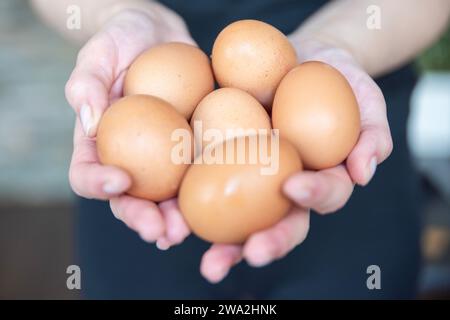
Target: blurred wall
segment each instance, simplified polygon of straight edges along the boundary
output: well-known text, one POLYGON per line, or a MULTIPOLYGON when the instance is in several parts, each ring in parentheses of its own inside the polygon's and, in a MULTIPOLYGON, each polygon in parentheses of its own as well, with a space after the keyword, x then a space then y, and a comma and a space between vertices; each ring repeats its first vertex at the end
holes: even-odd
POLYGON ((74 262, 72 194, 68 183, 67 174, 71 152, 74 115, 65 100, 63 88, 75 60, 77 49, 70 46, 36 19, 25 0, 0 0, 0 299, 37 298, 77 298, 77 293, 66 289, 66 267, 74 262))
POLYGON ((0 201, 27 203, 44 203, 70 200, 71 194, 67 179, 67 172, 71 151, 71 139, 74 115, 64 98, 64 86, 76 57, 76 49, 70 46, 39 22, 28 7, 28 2, 24 0, 1 0, 0 5, 0 158, 0 201))

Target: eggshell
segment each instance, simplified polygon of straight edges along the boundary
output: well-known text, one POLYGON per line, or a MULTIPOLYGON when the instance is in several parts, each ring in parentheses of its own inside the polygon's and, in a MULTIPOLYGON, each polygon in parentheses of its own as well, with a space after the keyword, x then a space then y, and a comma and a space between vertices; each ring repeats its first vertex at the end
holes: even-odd
POLYGON ((360 132, 360 116, 358 104, 351 87, 343 75, 334 68, 322 62, 313 61, 301 64, 287 74, 278 87, 274 100, 272 112, 273 127, 280 130, 280 135, 293 143, 299 152, 305 168, 312 169, 324 169, 338 165, 345 160, 357 142, 360 132))
POLYGON ((261 148, 251 149, 249 141, 249 136, 233 138, 217 146, 225 153, 228 141, 234 141, 234 162, 212 163, 193 164, 188 170, 180 188, 179 199, 179 205, 186 221, 195 234, 206 241, 217 243, 243 243, 252 233, 271 227, 286 215, 291 205, 289 200, 282 193, 282 184, 288 177, 303 168, 297 152, 291 144, 283 139, 279 139, 279 148, 272 148, 268 142, 268 154, 278 161, 278 169, 271 175, 262 174, 261 168, 269 166, 262 161, 250 161, 251 150, 259 152, 261 148), (245 161, 241 162, 236 161, 238 140, 245 144, 245 161))
POLYGON ((182 178, 192 158, 192 131, 187 121, 168 103, 156 97, 143 95, 135 95, 122 98, 108 108, 101 119, 96 140, 99 160, 102 164, 116 166, 125 170, 132 177, 132 187, 127 191, 130 195, 155 201, 162 201, 176 196, 182 178), (172 135, 175 129, 182 129, 191 141, 191 155, 186 155, 188 159, 185 163, 177 164, 172 157, 172 149, 180 142, 172 141, 172 135))
POLYGON ((263 106, 252 96, 244 91, 234 88, 222 88, 214 91, 206 96, 199 104, 192 115, 191 122, 191 128, 196 126, 202 130, 194 130, 196 142, 196 145, 205 147, 239 135, 258 134, 269 134, 271 129, 271 122, 269 116, 263 106), (208 131, 211 133, 211 129, 216 130, 223 138, 219 140, 219 136, 212 136, 210 140, 205 139, 208 131), (265 132, 257 130, 266 130, 265 132))
POLYGON ((198 48, 188 44, 173 42, 159 45, 154 47, 143 53, 133 62, 126 75, 124 86, 124 95, 139 94, 153 95, 165 100, 174 106, 176 110, 180 113, 187 119, 189 119, 193 111, 201 99, 214 89, 214 79, 209 58, 198 48))
POLYGON ((270 25, 261 21, 253 20, 243 20, 232 23, 222 30, 215 41, 212 52, 212 62, 216 79, 221 87, 234 87, 247 91, 255 97, 266 107, 270 107, 277 87, 283 76, 297 64, 297 58, 295 50, 285 35, 277 29, 270 25))

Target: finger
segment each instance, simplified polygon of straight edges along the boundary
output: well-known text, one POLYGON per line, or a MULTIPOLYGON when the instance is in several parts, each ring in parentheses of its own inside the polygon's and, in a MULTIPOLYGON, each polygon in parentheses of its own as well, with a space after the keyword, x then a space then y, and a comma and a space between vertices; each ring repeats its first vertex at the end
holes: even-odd
POLYGON ((161 250, 166 250, 175 245, 179 244, 184 241, 185 238, 189 236, 190 230, 185 221, 182 215, 178 206, 177 199, 172 199, 160 203, 159 206, 166 225, 166 231, 164 235, 158 239, 157 243, 157 247, 161 250))
POLYGON ((131 179, 126 173, 118 168, 111 166, 104 166, 99 164, 96 151, 95 141, 84 136, 82 132, 80 121, 76 120, 74 135, 74 148, 69 173, 69 181, 74 192, 78 195, 86 198, 107 199, 125 192, 131 185, 131 179))
POLYGON ((200 268, 201 273, 209 282, 213 283, 217 283, 224 279, 229 272, 231 268, 242 260, 242 247, 238 245, 213 244, 209 250, 203 255, 200 268))
POLYGON ((109 93, 109 105, 111 105, 121 98, 123 97, 123 88, 125 79, 128 69, 126 69, 119 73, 112 86, 109 93))
POLYGON ((354 181, 360 185, 364 186, 368 184, 376 172, 377 165, 384 161, 390 154, 393 148, 393 144, 389 129, 385 127, 365 127, 362 131, 358 142, 348 157, 346 163, 349 173, 354 181))
POLYGON ((304 171, 294 175, 287 180, 283 187, 285 194, 295 202, 299 206, 306 208, 311 208, 320 213, 330 213, 338 210, 342 208, 351 196, 354 187, 351 179, 347 172, 345 166, 341 165, 336 167, 315 172, 309 171, 304 171))
POLYGON ((77 113, 80 118, 85 135, 91 137, 95 136, 100 118, 103 112, 109 104, 109 100, 110 90, 114 81, 114 54, 115 50, 105 38, 97 36, 91 39, 81 51, 78 56, 76 65, 65 88, 67 100, 77 113))
POLYGON ((274 226, 269 229, 256 233, 250 237, 244 246, 243 255, 249 265, 256 267, 261 267, 266 265, 277 259, 281 258, 287 254, 295 247, 301 243, 306 238, 309 228, 309 219, 310 215, 308 211, 304 209, 294 208, 286 217, 274 226))
POLYGON ((76 68, 66 86, 66 98, 77 113, 81 121, 82 127, 85 135, 89 137, 93 137, 96 135, 97 129, 101 116, 108 105, 109 98, 108 87, 94 74, 86 71, 82 71, 76 68))
POLYGON ((150 201, 133 197, 126 195, 121 195, 121 196, 110 199, 110 206, 115 217, 122 221, 130 228, 136 231, 144 241, 153 242, 162 235, 164 234, 165 228, 164 221, 161 215, 161 213, 156 204, 150 201))
POLYGON ((356 145, 348 157, 346 162, 348 171, 354 182, 364 186, 368 184, 374 175, 378 164, 384 161, 391 153, 393 148, 393 144, 386 113, 386 104, 381 90, 369 76, 365 76, 356 86, 355 90, 361 110, 361 133, 356 145))

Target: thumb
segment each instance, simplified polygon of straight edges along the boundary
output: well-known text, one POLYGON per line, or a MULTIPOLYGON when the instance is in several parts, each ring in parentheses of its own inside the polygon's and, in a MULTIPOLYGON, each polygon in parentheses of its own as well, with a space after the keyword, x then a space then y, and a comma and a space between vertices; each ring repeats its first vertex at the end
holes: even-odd
POLYGON ((108 44, 103 41, 94 37, 86 45, 80 52, 78 56, 76 65, 65 88, 66 97, 69 103, 78 115, 85 135, 92 138, 96 135, 98 124, 103 113, 109 104, 109 93, 114 81, 114 75, 113 48, 109 48, 108 44))

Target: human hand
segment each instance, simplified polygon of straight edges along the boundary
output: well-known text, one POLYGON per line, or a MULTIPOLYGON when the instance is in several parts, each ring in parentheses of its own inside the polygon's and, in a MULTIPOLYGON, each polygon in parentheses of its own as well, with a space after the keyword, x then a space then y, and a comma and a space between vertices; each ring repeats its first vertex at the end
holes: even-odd
POLYGON ((176 41, 194 44, 182 20, 172 12, 158 5, 157 10, 153 15, 135 10, 125 10, 109 19, 102 29, 89 40, 79 53, 76 65, 66 86, 66 97, 78 116, 75 124, 74 137, 74 147, 69 174, 69 178, 72 188, 77 195, 87 198, 110 200, 111 211, 129 227, 138 232, 143 239, 150 242, 163 238, 167 246, 180 242, 184 239, 182 235, 188 233, 184 231, 185 226, 177 209, 176 200, 169 200, 157 205, 152 202, 123 194, 131 186, 131 180, 127 173, 114 166, 104 166, 100 164, 97 155, 95 138, 98 124, 102 114, 109 105, 122 96, 124 77, 129 66, 140 53, 153 46, 163 42, 176 41), (167 223, 177 232, 167 235, 166 230, 167 223))
POLYGON ((312 208, 319 213, 330 213, 342 208, 350 197, 355 183, 364 186, 368 184, 375 173, 377 165, 384 161, 391 154, 393 147, 386 111, 386 104, 383 94, 378 86, 368 74, 364 71, 353 57, 350 52, 332 45, 316 40, 307 40, 297 41, 293 39, 294 45, 299 44, 297 50, 300 62, 313 61, 313 60, 325 62, 338 70, 345 76, 353 90, 360 108, 361 130, 359 140, 349 155, 345 163, 333 168, 312 172, 305 171, 292 177, 286 182, 284 192, 299 206, 312 208))
MULTIPOLYGON (((376 164, 381 162, 391 153, 392 143, 387 122, 384 98, 380 90, 373 81, 357 64, 350 55, 343 50, 315 43, 308 45, 303 42, 299 55, 300 61, 320 60, 331 64, 346 76, 356 94, 361 110, 362 131, 360 139, 344 165, 316 172, 302 172, 291 177, 284 186, 284 192, 298 205, 281 221, 273 227, 254 234, 242 246, 236 245, 213 244, 203 257, 201 265, 201 272, 210 282, 218 282, 224 278, 232 266, 244 259, 252 266, 262 266, 284 256, 305 239, 309 228, 309 207, 320 213, 333 212, 344 205, 353 191, 353 182, 366 185, 375 172, 376 164)), ((85 145, 79 153, 91 155, 88 157, 74 156, 71 172, 80 172, 80 168, 86 172, 93 171, 103 171, 103 175, 114 173, 117 181, 121 181, 123 188, 110 196, 106 179, 97 179, 95 183, 83 181, 84 191, 83 196, 90 196, 89 188, 93 189, 97 186, 95 198, 110 199, 112 210, 128 225, 138 231, 144 239, 151 241, 158 240, 157 244, 161 249, 165 249, 184 240, 190 232, 179 211, 176 201, 173 199, 160 204, 159 208, 154 204, 144 200, 119 195, 128 188, 130 182, 127 176, 116 168, 103 167, 98 164, 93 140, 82 137, 80 122, 76 127, 75 145, 85 145)), ((121 91, 123 75, 118 76, 112 83, 105 107, 111 101, 121 96, 114 89, 121 91)), ((70 176, 90 177, 93 175, 76 173, 70 176)), ((137 54, 124 65, 128 66, 137 54)), ((89 125, 86 132, 91 136, 89 125)), ((139 47, 139 41, 132 41, 139 47)), ((81 103, 72 103, 75 107, 81 103)), ((72 183, 75 190, 77 183, 72 183)))
POLYGON ((254 234, 241 246, 215 244, 204 254, 201 265, 201 272, 210 282, 217 282, 223 279, 233 265, 244 259, 252 266, 258 267, 266 265, 277 259, 282 258, 305 239, 309 228, 309 208, 321 214, 333 213, 343 207, 353 193, 354 183, 364 186, 369 183, 376 170, 376 166, 387 158, 390 154, 393 146, 386 114, 386 104, 381 90, 371 78, 358 64, 350 53, 340 48, 313 40, 305 41, 298 41, 291 39, 294 45, 298 44, 297 50, 300 62, 316 60, 330 64, 342 73, 348 80, 355 94, 360 108, 361 122, 361 132, 358 142, 344 163, 332 168, 318 171, 303 171, 294 175, 287 180, 283 188, 284 193, 293 201, 296 206, 289 214, 276 225, 268 229, 254 234))

